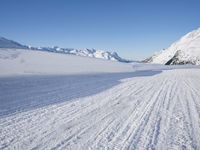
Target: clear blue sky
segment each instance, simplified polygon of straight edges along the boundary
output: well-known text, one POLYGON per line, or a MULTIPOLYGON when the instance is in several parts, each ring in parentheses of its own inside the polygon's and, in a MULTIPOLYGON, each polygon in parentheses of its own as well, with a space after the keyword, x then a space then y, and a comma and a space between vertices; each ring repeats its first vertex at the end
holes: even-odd
POLYGON ((142 59, 161 49, 168 47, 173 42, 189 31, 200 27, 200 0, 1 0, 0 5, 0 36, 15 40, 24 44, 35 46, 55 46, 74 48, 93 48, 116 51, 122 56, 126 58, 142 59))

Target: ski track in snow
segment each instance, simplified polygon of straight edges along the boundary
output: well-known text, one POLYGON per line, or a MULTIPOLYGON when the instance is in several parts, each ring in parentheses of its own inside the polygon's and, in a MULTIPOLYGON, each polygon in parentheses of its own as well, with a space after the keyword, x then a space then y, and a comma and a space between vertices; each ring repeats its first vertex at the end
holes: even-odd
POLYGON ((161 73, 150 76, 137 76, 121 79, 119 84, 89 96, 78 98, 75 100, 58 103, 13 114, 9 116, 4 116, 0 118, 0 149, 89 149, 171 149, 200 149, 200 95, 199 91, 200 87, 200 69, 175 69, 173 70, 166 70, 161 73))

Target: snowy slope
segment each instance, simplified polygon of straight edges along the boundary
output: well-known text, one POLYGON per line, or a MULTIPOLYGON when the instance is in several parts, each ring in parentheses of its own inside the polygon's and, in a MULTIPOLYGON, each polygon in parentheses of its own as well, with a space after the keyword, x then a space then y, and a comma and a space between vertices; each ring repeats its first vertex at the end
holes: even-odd
POLYGON ((12 112, 14 108, 16 113, 8 116, 0 117, 0 149, 81 149, 135 149, 139 150, 150 149, 182 149, 195 150, 200 149, 200 128, 199 124, 200 120, 200 96, 199 92, 200 86, 200 69, 175 69, 162 71, 162 70, 156 72, 152 71, 119 74, 94 75, 74 77, 68 76, 37 76, 0 78, 0 98, 1 102, 0 109, 1 114, 12 112), (22 112, 23 107, 27 110, 22 112), (35 108, 38 105, 43 107, 35 108))
POLYGON ((104 60, 85 57, 83 57, 72 55, 66 55, 57 53, 53 53, 41 51, 28 50, 20 49, 0 49, 0 74, 1 76, 10 75, 14 75, 37 74, 83 74, 90 73, 117 72, 124 72, 131 71, 133 70, 131 65, 130 64, 122 63, 114 61, 110 61, 104 60))
POLYGON ((24 49, 29 47, 20 44, 14 41, 6 39, 7 38, 0 37, 0 48, 17 48, 24 49))
POLYGON ((145 62, 162 64, 166 64, 170 65, 177 64, 192 64, 199 65, 200 63, 200 28, 198 29, 193 31, 187 34, 181 38, 181 39, 174 43, 168 48, 164 50, 163 50, 149 58, 145 60, 145 62))

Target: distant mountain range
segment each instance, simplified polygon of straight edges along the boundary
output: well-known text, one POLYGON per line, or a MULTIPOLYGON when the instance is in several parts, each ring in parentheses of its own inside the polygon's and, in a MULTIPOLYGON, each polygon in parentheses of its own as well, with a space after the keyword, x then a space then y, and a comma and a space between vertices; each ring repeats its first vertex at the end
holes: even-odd
POLYGON ((45 51, 59 53, 75 55, 80 56, 90 57, 94 58, 98 58, 108 60, 110 60, 122 62, 131 62, 131 61, 121 58, 116 52, 112 52, 100 50, 92 49, 74 49, 68 48, 50 47, 34 47, 23 45, 19 43, 12 40, 9 40, 3 37, 0 37, 0 48, 6 48, 23 49, 34 50, 45 51))
MULTIPOLYGON (((181 65, 185 64, 200 65, 200 28, 190 32, 174 43, 168 48, 156 53, 150 57, 142 61, 142 62, 147 63, 157 64, 174 65, 181 65)), ((7 48, 35 50, 52 52, 57 53, 69 54, 88 57, 97 58, 122 62, 132 62, 132 61, 121 58, 116 52, 112 52, 100 50, 92 49, 74 49, 70 48, 50 47, 34 47, 23 45, 17 42, 1 37, 0 38, 0 48, 7 48)))
POLYGON ((169 65, 191 64, 196 65, 200 65, 200 28, 191 32, 190 32, 181 38, 181 39, 174 43, 168 48, 157 53, 156 53, 152 56, 144 60, 143 62, 150 63, 162 64, 169 65))

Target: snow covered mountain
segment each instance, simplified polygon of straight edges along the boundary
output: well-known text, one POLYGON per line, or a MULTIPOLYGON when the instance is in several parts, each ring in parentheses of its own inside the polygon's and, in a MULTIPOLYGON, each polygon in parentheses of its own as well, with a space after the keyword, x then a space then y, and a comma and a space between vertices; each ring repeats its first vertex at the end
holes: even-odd
POLYGON ((58 53, 70 54, 80 56, 90 57, 94 58, 98 58, 108 60, 110 60, 122 62, 129 62, 131 61, 122 58, 115 52, 110 52, 101 50, 91 49, 73 49, 67 48, 51 47, 42 47, 36 48, 32 47, 31 49, 44 51, 48 51, 58 53))
POLYGON ((11 40, 5 39, 7 38, 0 37, 0 48, 7 48, 24 49, 34 50, 45 51, 59 53, 70 54, 79 56, 83 56, 95 58, 99 58, 101 59, 117 61, 122 62, 129 62, 131 61, 122 58, 118 56, 119 55, 115 52, 110 52, 101 50, 89 49, 71 49, 67 48, 51 47, 35 47, 27 46, 23 45, 11 40))
POLYGON ((187 64, 200 65, 200 28, 198 29, 193 31, 189 33, 184 36, 179 40, 171 45, 170 47, 155 54, 149 58, 143 61, 149 63, 163 64, 170 65, 187 64))
POLYGON ((18 48, 16 49, 20 48, 18 49, 24 49, 29 48, 27 46, 23 45, 11 40, 9 40, 3 37, 0 37, 0 48, 18 48))

